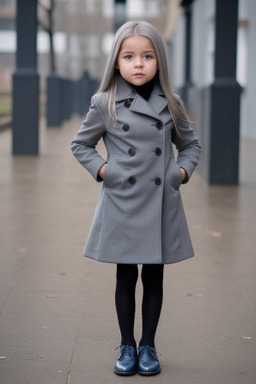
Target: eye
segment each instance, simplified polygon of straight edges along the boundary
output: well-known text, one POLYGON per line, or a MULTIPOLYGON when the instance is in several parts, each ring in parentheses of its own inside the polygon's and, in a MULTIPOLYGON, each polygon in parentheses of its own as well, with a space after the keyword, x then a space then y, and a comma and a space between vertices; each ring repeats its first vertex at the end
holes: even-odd
POLYGON ((132 55, 127 55, 123 57, 127 60, 131 60, 132 59, 132 55))
POLYGON ((152 59, 154 57, 152 55, 148 54, 144 56, 146 60, 152 59))

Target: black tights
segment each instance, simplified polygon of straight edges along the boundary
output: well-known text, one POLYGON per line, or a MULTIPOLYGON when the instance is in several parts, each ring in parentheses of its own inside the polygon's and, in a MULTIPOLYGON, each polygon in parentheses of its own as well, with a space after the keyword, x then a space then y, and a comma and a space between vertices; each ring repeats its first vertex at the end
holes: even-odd
MULTIPOLYGON (((142 268, 141 276, 143 287, 142 316, 142 337, 139 343, 140 346, 147 345, 155 347, 154 339, 161 311, 163 295, 163 275, 164 265, 153 265, 145 264, 142 268)), ((121 336, 121 344, 124 345, 136 346, 136 342, 134 338, 135 300, 135 292, 138 275, 138 266, 135 264, 117 264, 116 285, 115 301, 121 336)))

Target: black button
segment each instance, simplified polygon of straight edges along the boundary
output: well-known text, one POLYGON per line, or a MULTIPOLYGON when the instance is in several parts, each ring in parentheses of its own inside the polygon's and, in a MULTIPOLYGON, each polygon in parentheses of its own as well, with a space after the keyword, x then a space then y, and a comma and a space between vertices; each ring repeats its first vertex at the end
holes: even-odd
POLYGON ((130 176, 132 177, 129 177, 128 182, 132 185, 134 185, 136 182, 136 178, 134 176, 130 176))
POLYGON ((128 153, 130 156, 134 156, 136 154, 136 150, 135 149, 131 147, 130 149, 129 147, 128 153))
POLYGON ((162 152, 161 148, 158 148, 158 146, 155 150, 155 154, 158 156, 159 156, 163 153, 162 152))
POLYGON ((157 121, 156 125, 157 129, 161 130, 163 127, 163 123, 161 121, 157 121))
POLYGON ((155 184, 159 186, 160 184, 161 186, 161 179, 158 177, 156 177, 155 180, 155 184))
POLYGON ((131 104, 131 101, 130 100, 126 100, 124 104, 124 107, 129 108, 130 108, 131 104))
POLYGON ((122 128, 124 131, 128 131, 130 127, 129 126, 128 124, 124 124, 122 128))

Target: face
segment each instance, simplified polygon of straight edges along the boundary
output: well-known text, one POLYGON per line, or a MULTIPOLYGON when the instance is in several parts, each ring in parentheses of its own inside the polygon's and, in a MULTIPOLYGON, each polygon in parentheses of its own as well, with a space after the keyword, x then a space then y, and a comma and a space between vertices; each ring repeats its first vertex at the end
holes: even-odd
POLYGON ((127 81, 134 85, 140 86, 145 84, 151 80, 155 75, 158 69, 158 64, 156 54, 153 45, 150 40, 146 37, 137 35, 133 35, 123 40, 120 49, 117 59, 116 66, 119 70, 122 77, 127 81))

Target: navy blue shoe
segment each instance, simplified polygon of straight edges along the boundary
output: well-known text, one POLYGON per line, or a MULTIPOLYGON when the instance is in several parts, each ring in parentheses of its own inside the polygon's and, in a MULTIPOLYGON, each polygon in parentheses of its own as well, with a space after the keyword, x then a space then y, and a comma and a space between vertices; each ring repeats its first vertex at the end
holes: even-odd
POLYGON ((138 364, 138 373, 141 375, 147 375, 149 376, 158 374, 162 371, 161 370, 160 364, 158 359, 156 349, 152 347, 148 346, 140 346, 138 350, 139 351, 138 364))
POLYGON ((117 359, 116 364, 115 362, 114 372, 119 375, 124 375, 128 376, 129 375, 133 375, 137 373, 137 352, 135 347, 130 346, 126 345, 122 345, 121 347, 120 345, 120 352, 117 359))

